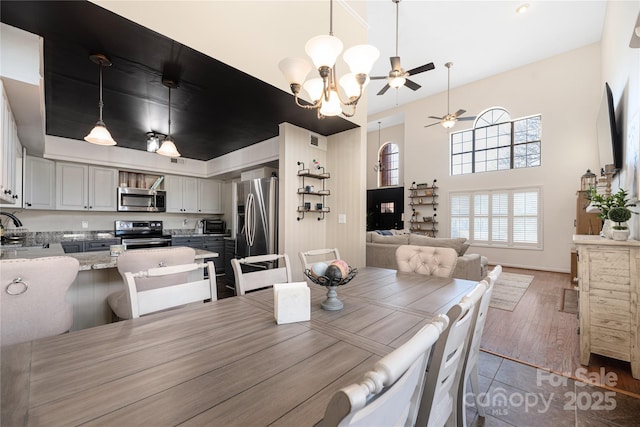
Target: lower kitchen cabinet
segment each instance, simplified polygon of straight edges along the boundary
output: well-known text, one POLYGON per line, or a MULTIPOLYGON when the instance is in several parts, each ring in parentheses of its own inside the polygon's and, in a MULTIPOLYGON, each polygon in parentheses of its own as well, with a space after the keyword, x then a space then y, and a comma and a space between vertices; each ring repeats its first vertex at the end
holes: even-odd
POLYGON ((196 249, 204 249, 204 236, 182 236, 178 237, 172 237, 172 246, 185 246, 190 247, 196 249))
POLYGON ((94 240, 83 240, 65 241, 61 242, 62 247, 65 253, 95 252, 96 251, 108 251, 111 245, 116 245, 120 244, 120 239, 96 239, 94 240))
POLYGON ((225 246, 223 237, 213 236, 205 236, 205 241, 203 249, 212 252, 218 253, 218 257, 214 258, 213 260, 217 276, 225 273, 225 246))

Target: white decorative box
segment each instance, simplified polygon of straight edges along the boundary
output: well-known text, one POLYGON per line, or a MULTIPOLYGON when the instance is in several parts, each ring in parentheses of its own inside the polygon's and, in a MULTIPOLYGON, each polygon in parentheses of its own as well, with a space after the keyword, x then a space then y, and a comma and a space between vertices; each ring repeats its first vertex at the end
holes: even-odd
POLYGON ((274 314, 277 324, 283 324, 310 320, 310 290, 306 282, 295 282, 289 283, 274 284, 273 288, 274 296, 274 314))

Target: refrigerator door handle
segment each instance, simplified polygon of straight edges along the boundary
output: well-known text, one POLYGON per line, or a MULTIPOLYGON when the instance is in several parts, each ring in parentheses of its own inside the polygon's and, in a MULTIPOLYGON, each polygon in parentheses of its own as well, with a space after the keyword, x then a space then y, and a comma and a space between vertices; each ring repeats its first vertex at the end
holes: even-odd
POLYGON ((247 197, 246 208, 246 218, 245 222, 246 232, 246 242, 249 247, 253 246, 254 242, 255 234, 255 204, 254 195, 250 193, 247 197))

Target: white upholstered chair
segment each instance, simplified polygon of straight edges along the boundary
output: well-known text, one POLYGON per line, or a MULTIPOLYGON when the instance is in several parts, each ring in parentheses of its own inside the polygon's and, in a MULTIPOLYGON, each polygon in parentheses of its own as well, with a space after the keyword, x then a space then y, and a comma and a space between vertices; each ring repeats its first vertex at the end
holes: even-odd
POLYGON ((478 380, 478 361, 480 344, 488 310, 495 282, 502 271, 502 267, 498 264, 488 275, 485 282, 487 289, 481 299, 474 314, 473 325, 473 332, 470 336, 469 343, 467 347, 465 360, 459 384, 457 407, 457 415, 458 425, 462 426, 466 426, 466 412, 465 408, 467 389, 467 382, 469 381, 477 410, 481 418, 485 416, 484 408, 479 398, 480 391, 478 380))
MULTIPOLYGON (((305 270, 310 269, 313 264, 319 262, 329 262, 340 258, 339 252, 337 248, 328 248, 322 249, 311 250, 303 252, 299 252, 299 257, 301 262, 303 274, 305 270)), ((305 276, 305 280, 310 284, 313 284, 313 282, 305 276)))
POLYGON ((286 254, 267 254, 231 260, 231 264, 234 271, 236 288, 236 295, 243 295, 248 291, 262 288, 271 287, 277 283, 288 283, 292 281, 291 268, 289 258, 286 254))
MULTIPOLYGON (((127 272, 135 273, 157 267, 180 265, 195 263, 195 249, 187 247, 169 247, 167 248, 143 249, 130 250, 126 251, 118 257, 117 264, 118 271, 122 276, 124 282, 125 278, 124 274, 127 272)), ((179 273, 169 276, 141 278, 137 281, 138 290, 143 291, 186 282, 189 273, 179 273)), ((107 299, 109 305, 116 316, 121 319, 128 319, 132 318, 131 309, 131 302, 129 298, 129 293, 124 289, 109 295, 107 299)))
POLYGON ((475 288, 448 311, 449 325, 439 338, 435 345, 430 359, 416 425, 430 427, 447 425, 448 426, 456 426, 457 416, 456 406, 459 381, 465 356, 464 351, 472 325, 474 312, 486 289, 485 283, 480 282, 475 288))
POLYGON ((451 277, 457 263, 458 255, 454 249, 449 248, 411 245, 400 245, 396 251, 396 259, 399 272, 410 272, 441 277, 451 277))
POLYGON ((208 300, 216 301, 217 294, 214 263, 210 261, 205 263, 195 263, 162 267, 157 267, 135 273, 129 272, 124 273, 126 289, 131 305, 130 309, 133 318, 138 318, 139 316, 189 304, 208 300), (166 286, 145 290, 141 290, 138 284, 146 279, 159 279, 169 277, 174 278, 178 275, 188 274, 184 282, 176 283, 166 286), (204 274, 196 275, 191 273, 206 267, 209 273, 207 278, 203 278, 204 274))
POLYGON ((438 315, 431 324, 425 326, 405 343, 377 362, 372 370, 366 373, 360 383, 344 387, 334 394, 328 405, 321 423, 322 427, 347 426, 414 426, 421 397, 427 361, 432 347, 449 322, 445 315, 438 315))
POLYGON ((66 300, 67 291, 76 278, 79 270, 79 264, 78 259, 62 256, 31 259, 16 259, 0 261, 1 280, 1 345, 7 345, 24 342, 64 333, 71 328, 73 321, 73 308, 66 300))

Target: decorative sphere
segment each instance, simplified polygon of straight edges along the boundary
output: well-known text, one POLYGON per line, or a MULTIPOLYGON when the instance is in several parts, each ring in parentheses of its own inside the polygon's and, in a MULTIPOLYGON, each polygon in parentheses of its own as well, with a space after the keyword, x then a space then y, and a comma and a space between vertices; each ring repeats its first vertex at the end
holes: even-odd
POLYGON ((317 262, 312 265, 310 269, 310 272, 312 276, 316 277, 325 275, 325 272, 328 266, 325 262, 317 262))
POLYGON ((331 280, 339 280, 343 278, 340 268, 336 265, 330 264, 327 268, 324 275, 331 280))
POLYGON ((345 277, 348 275, 349 271, 349 267, 347 263, 343 260, 337 259, 330 263, 330 265, 334 265, 338 267, 339 268, 341 273, 341 277, 345 277))

